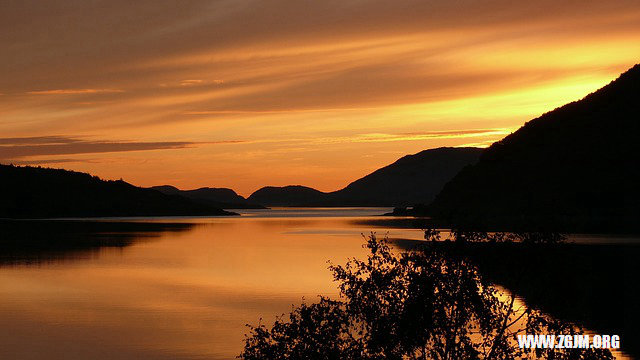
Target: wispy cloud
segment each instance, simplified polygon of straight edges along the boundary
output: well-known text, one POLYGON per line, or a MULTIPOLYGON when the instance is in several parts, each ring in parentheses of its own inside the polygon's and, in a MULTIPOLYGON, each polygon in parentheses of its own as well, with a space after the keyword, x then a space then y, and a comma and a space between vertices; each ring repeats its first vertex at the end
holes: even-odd
POLYGON ((84 140, 73 137, 55 136, 45 136, 43 137, 7 138, 0 138, 0 159, 19 159, 27 157, 49 155, 59 155, 82 154, 140 151, 178 149, 193 147, 206 144, 224 144, 241 142, 241 140, 228 140, 204 142, 173 141, 155 142, 113 141, 98 141, 84 140))
POLYGON ((414 141, 438 139, 445 139, 468 138, 497 136, 501 137, 513 131, 513 129, 472 129, 468 130, 456 130, 434 131, 392 134, 384 133, 378 133, 358 134, 353 136, 335 137, 327 137, 314 139, 307 142, 315 144, 359 143, 387 142, 406 141, 414 141))
MULTIPOLYGON (((511 128, 496 128, 494 129, 474 129, 452 130, 432 131, 401 133, 369 133, 357 134, 346 136, 331 136, 310 138, 294 137, 283 139, 261 139, 244 141, 244 140, 221 141, 216 143, 268 144, 279 144, 280 146, 276 148, 254 150, 252 154, 261 154, 290 153, 306 151, 316 146, 330 145, 367 143, 405 142, 418 141, 448 139, 458 139, 469 138, 477 140, 472 143, 459 145, 464 147, 468 146, 485 147, 509 134, 515 130, 511 128), (292 144, 299 145, 301 147, 292 147, 292 144)), ((402 154, 405 152, 399 151, 388 152, 389 153, 398 154, 402 154)))
POLYGON ((88 162, 92 160, 80 159, 65 158, 63 159, 46 159, 24 160, 15 160, 11 161, 12 164, 17 165, 37 165, 52 164, 56 164, 76 162, 88 162))
POLYGON ((118 89, 55 89, 51 90, 44 90, 30 91, 26 93, 36 95, 60 95, 81 94, 86 94, 109 93, 119 93, 124 92, 124 90, 118 89))
POLYGON ((457 147, 469 147, 486 148, 490 146, 498 140, 495 139, 491 139, 493 140, 488 140, 484 141, 469 143, 458 145, 454 146, 457 147))
POLYGON ((456 130, 433 131, 423 132, 412 132, 399 134, 400 136, 413 137, 417 137, 424 138, 422 137, 437 138, 449 138, 472 137, 482 136, 501 135, 505 135, 515 130, 511 128, 499 128, 497 129, 478 129, 456 130))
POLYGON ((35 137, 20 137, 0 138, 0 145, 13 145, 36 144, 63 144, 74 143, 82 140, 76 138, 63 136, 37 136, 35 137))
POLYGON ((180 85, 185 86, 189 86, 201 84, 203 83, 203 80, 199 79, 190 79, 186 80, 182 80, 180 83, 180 85))
POLYGON ((338 112, 347 112, 371 110, 376 109, 373 107, 366 108, 360 107, 355 107, 353 108, 329 108, 307 109, 294 109, 296 108, 277 110, 242 110, 238 109, 234 110, 233 109, 227 110, 214 110, 192 111, 187 111, 182 114, 187 115, 204 115, 202 116, 211 115, 247 115, 256 114, 260 115, 267 114, 278 114, 301 113, 315 113, 338 112))
POLYGON ((232 144, 249 143, 249 141, 241 140, 222 140, 220 141, 204 142, 200 142, 194 144, 232 144))

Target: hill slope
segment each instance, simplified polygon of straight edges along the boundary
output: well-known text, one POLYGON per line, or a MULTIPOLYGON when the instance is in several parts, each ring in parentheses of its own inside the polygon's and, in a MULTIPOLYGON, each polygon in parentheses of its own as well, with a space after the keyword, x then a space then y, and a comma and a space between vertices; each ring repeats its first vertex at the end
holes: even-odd
POLYGON ((170 185, 150 187, 153 189, 168 195, 179 195, 190 199, 194 201, 225 209, 231 209, 264 208, 263 206, 252 204, 248 202, 245 198, 239 195, 231 189, 225 188, 211 188, 207 187, 191 190, 182 190, 170 185))
POLYGON ((351 183, 343 189, 327 193, 303 186, 265 187, 255 192, 248 198, 249 202, 257 203, 268 206, 403 206, 429 203, 448 181, 465 166, 475 163, 483 150, 476 148, 438 148, 426 150, 416 154, 405 156, 395 162, 351 183))
POLYGON ((541 226, 564 230, 583 230, 626 231, 639 228, 640 204, 640 149, 639 121, 640 107, 640 65, 636 65, 610 84, 578 101, 570 103, 528 122, 516 132, 489 147, 482 155, 478 163, 461 171, 443 190, 429 207, 429 213, 454 223, 463 223, 501 227, 526 227, 541 226))
POLYGON ((421 203, 425 204, 431 202, 447 182, 452 178, 463 168, 476 162, 483 150, 478 148, 443 148, 425 150, 416 154, 405 156, 395 162, 351 183, 343 189, 330 194, 332 201, 350 205, 407 206, 421 203))
POLYGON ((266 206, 322 206, 326 204, 327 198, 327 193, 322 192, 312 188, 298 185, 292 185, 288 186, 280 187, 267 186, 260 189, 251 194, 247 199, 247 202, 259 204, 266 206))
POLYGON ((0 217, 9 218, 91 217, 112 216, 159 216, 182 215, 232 215, 234 214, 212 206, 201 204, 178 196, 166 195, 154 190, 136 187, 121 180, 115 181, 105 181, 89 174, 57 169, 33 167, 20 167, 0 164, 0 217))

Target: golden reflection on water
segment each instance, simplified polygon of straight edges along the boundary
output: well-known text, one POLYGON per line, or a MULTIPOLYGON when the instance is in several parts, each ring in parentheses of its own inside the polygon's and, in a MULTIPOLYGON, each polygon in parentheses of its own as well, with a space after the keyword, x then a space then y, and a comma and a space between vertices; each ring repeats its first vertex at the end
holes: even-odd
MULTIPOLYGON (((529 307, 525 301, 521 296, 515 295, 513 301, 512 310, 513 312, 512 319, 520 319, 514 322, 509 329, 515 333, 527 335, 526 326, 527 316, 521 316, 526 312, 529 307)), ((498 299, 504 304, 509 305, 513 293, 501 286, 496 286, 498 299)), ((633 359, 631 356, 620 349, 609 349, 616 360, 629 360, 633 359)), ((590 329, 582 328, 584 332, 583 335, 589 335, 591 340, 592 341, 594 335, 601 335, 601 334, 590 329)), ((517 339, 513 339, 514 345, 517 339)), ((576 323, 572 325, 578 327, 576 323)), ((550 334, 541 334, 544 335, 552 335, 550 334)), ((567 334, 559 334, 563 336, 567 334)))
MULTIPOLYGON (((327 260, 343 265, 349 257, 366 257, 361 234, 376 231, 383 236, 392 225, 373 215, 384 213, 389 209, 276 209, 272 210, 245 210, 242 218, 180 218, 135 220, 147 223, 193 223, 193 226, 160 226, 156 233, 140 232, 119 237, 126 240, 114 247, 83 247, 67 249, 66 253, 40 254, 25 262, 3 261, 0 253, 0 359, 233 359, 241 350, 247 323, 256 324, 261 317, 268 324, 277 316, 290 311, 292 304, 299 304, 303 298, 314 303, 318 294, 337 297, 337 288, 327 267, 327 260)), ((422 239, 422 231, 413 229, 393 229, 388 234, 390 238, 422 239)), ((525 309, 521 298, 516 298, 516 309, 525 309)), ((616 357, 625 358, 625 354, 615 351, 616 357)), ((589 244, 593 240, 575 239, 589 244)), ((503 289, 504 301, 509 292, 503 289)))
MULTIPOLYGON (((0 359, 232 359, 240 352, 246 323, 256 324, 261 317, 269 323, 278 315, 287 312, 304 297, 311 303, 319 295, 337 296, 337 289, 327 268, 327 259, 342 264, 349 257, 364 256, 363 241, 359 233, 375 230, 371 225, 355 225, 352 217, 307 217, 285 218, 244 217, 240 218, 208 218, 178 220, 188 222, 196 221, 197 225, 186 231, 161 233, 158 238, 143 240, 121 248, 102 248, 93 256, 64 261, 0 267, 0 359)), ((390 237, 421 238, 420 230, 393 230, 390 237)))

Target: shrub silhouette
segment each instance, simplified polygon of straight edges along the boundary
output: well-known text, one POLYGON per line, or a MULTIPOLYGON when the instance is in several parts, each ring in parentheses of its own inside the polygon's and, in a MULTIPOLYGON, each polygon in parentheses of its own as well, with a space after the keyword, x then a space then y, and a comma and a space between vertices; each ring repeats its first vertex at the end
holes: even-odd
MULTIPOLYGON (((245 346, 239 358, 247 360, 262 359, 504 359, 527 358, 570 359, 613 359, 611 351, 596 349, 544 349, 528 350, 518 348, 516 334, 580 334, 581 328, 550 318, 536 309, 517 306, 515 295, 506 295, 479 273, 478 269, 465 258, 459 250, 469 241, 504 241, 555 242, 561 238, 552 234, 493 235, 457 231, 452 233, 455 241, 430 241, 422 248, 396 254, 390 249, 387 239, 379 239, 373 232, 366 240, 365 247, 370 251, 366 260, 350 259, 344 267, 331 264, 330 268, 339 284, 341 295, 338 300, 321 297, 319 302, 311 305, 305 304, 293 309, 288 317, 278 317, 271 328, 261 323, 256 326, 249 325, 250 331, 245 337, 245 346)), ((427 240, 439 240, 439 232, 429 229, 424 235, 427 240)))

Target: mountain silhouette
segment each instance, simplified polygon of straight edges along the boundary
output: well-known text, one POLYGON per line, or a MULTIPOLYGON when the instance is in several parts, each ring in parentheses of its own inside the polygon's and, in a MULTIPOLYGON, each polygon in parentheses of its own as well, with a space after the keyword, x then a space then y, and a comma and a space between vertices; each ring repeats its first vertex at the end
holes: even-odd
POLYGON ((182 190, 170 185, 150 187, 153 189, 168 195, 177 195, 188 198, 194 201, 225 209, 255 209, 264 208, 264 206, 252 204, 243 197, 237 194, 234 190, 226 188, 211 188, 207 187, 191 190, 182 190))
POLYGON ((586 230, 627 231, 640 228, 640 192, 637 187, 640 182, 640 128, 638 115, 640 111, 640 65, 636 65, 606 86, 578 101, 567 104, 528 122, 517 131, 489 147, 482 155, 478 163, 464 169, 448 183, 428 208, 428 213, 452 223, 495 227, 547 227, 562 230, 586 230))
POLYGON ((351 183, 344 188, 330 194, 332 202, 346 205, 363 206, 409 206, 418 203, 427 203, 432 201, 445 184, 463 168, 477 161, 483 149, 467 147, 463 148, 442 147, 422 151, 416 154, 404 156, 395 162, 351 183))
POLYGON ((328 194, 309 187, 298 185, 291 185, 282 187, 267 186, 260 189, 251 194, 247 199, 248 202, 260 204, 266 206, 321 206, 326 205, 328 194))
POLYGON ((305 186, 265 187, 255 192, 248 198, 249 202, 270 206, 405 206, 430 202, 448 181, 465 166, 476 163, 483 149, 473 148, 454 148, 444 147, 433 149, 425 150, 416 154, 405 156, 395 162, 351 183, 341 190, 326 193, 305 186))
POLYGON ((197 202, 175 195, 167 195, 155 190, 136 187, 121 180, 113 181, 106 181, 89 174, 65 170, 36 167, 22 167, 10 165, 0 165, 0 218, 50 218, 75 217, 138 216, 235 215, 219 208, 197 202))

